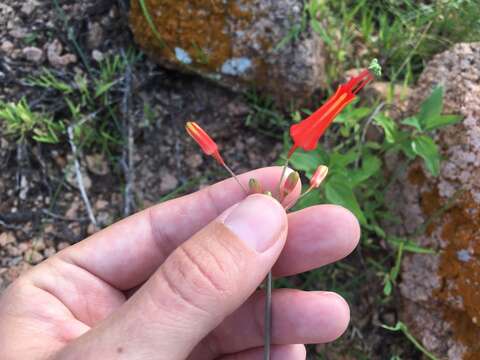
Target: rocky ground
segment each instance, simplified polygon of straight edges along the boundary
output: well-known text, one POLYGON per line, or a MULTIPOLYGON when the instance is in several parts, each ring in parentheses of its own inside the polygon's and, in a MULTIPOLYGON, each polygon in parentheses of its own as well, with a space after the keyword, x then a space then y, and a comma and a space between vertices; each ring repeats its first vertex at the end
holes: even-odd
MULTIPOLYGON (((270 138, 256 134, 243 126, 246 116, 251 112, 243 97, 200 79, 167 71, 144 58, 132 69, 134 86, 129 114, 133 117, 133 165, 129 169, 133 187, 129 201, 135 204, 128 212, 156 203, 180 186, 189 191, 226 176, 209 160, 203 157, 184 131, 184 122, 192 118, 202 123, 218 141, 229 164, 237 172, 272 164, 281 148, 280 144, 270 138), (145 124, 144 104, 151 104, 148 115, 149 123, 145 124)), ((88 66, 95 69, 100 60, 110 55, 135 46, 129 31, 123 2, 99 1, 62 2, 58 7, 55 1, 27 1, 5 0, 0 6, 0 100, 10 102, 26 97, 32 109, 42 111, 61 106, 60 102, 46 91, 31 86, 25 81, 29 77, 40 74, 45 67, 66 78, 71 73, 86 73, 88 66)), ((0 289, 4 288, 22 272, 63 248, 84 238, 97 230, 90 224, 74 173, 72 152, 66 141, 54 146, 30 142, 18 143, 5 134, 0 134, 0 289)), ((83 149, 80 158, 83 180, 99 227, 104 227, 125 214, 125 174, 118 162, 93 149, 83 149)))

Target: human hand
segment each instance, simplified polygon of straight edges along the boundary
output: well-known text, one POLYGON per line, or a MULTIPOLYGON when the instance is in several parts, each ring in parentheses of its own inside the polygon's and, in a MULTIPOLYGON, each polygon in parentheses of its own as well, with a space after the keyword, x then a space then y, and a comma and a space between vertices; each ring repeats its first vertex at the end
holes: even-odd
MULTIPOLYGON (((341 259, 353 250, 359 239, 359 226, 353 215, 341 207, 330 205, 316 206, 287 215, 277 201, 264 195, 246 196, 233 179, 228 179, 196 193, 152 207, 117 223, 48 259, 21 277, 5 291, 0 299, 0 358, 5 360, 16 359, 202 359, 262 359, 264 292, 256 290, 272 266, 274 276, 290 276, 341 259)), ((273 291, 272 359, 305 359, 304 343, 320 343, 332 341, 343 333, 349 321, 349 307, 340 296, 328 292, 281 289, 273 291)), ((281 168, 265 168, 241 175, 240 180, 246 184, 251 177, 257 178, 268 189, 274 189, 280 176, 281 168)), ((300 193, 299 183, 294 196, 300 193)))

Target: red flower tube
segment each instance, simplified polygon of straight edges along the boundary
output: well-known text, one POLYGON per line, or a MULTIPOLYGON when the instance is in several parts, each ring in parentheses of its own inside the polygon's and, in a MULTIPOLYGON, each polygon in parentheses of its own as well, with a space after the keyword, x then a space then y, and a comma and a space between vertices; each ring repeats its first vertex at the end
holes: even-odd
POLYGON ((340 85, 335 94, 323 105, 311 115, 307 118, 299 123, 291 126, 290 130, 290 134, 294 142, 288 154, 289 159, 297 148, 302 148, 307 151, 314 150, 317 146, 319 139, 334 119, 349 103, 355 99, 357 93, 369 82, 375 78, 370 71, 366 69, 357 76, 350 79, 347 83, 340 85))
POLYGON ((185 128, 189 135, 196 141, 203 151, 206 154, 215 158, 220 165, 225 166, 225 163, 219 152, 217 144, 213 141, 209 135, 195 122, 187 122, 185 128))

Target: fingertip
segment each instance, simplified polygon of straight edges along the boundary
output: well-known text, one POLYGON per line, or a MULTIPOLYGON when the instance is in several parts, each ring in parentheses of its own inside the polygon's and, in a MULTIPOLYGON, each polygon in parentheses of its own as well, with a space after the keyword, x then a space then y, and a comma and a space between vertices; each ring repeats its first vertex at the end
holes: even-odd
POLYGON ((272 348, 271 358, 274 360, 302 360, 306 359, 306 347, 302 344, 290 344, 288 345, 277 345, 272 348))
POLYGON ((346 256, 352 252, 357 246, 359 242, 361 234, 361 228, 357 217, 349 210, 344 207, 337 205, 323 205, 327 211, 331 212, 331 216, 337 219, 337 224, 340 225, 336 227, 336 240, 343 255, 346 256))
POLYGON ((249 196, 237 205, 233 206, 231 211, 227 210, 219 219, 241 240, 250 247, 259 252, 263 252, 267 250, 271 247, 278 241, 285 237, 287 225, 287 217, 284 209, 279 202, 270 196, 259 194, 254 194, 249 196))
POLYGON ((301 344, 293 344, 291 345, 287 345, 283 355, 284 356, 279 359, 291 360, 289 359, 305 359, 306 357, 306 349, 305 345, 301 344))
POLYGON ((333 341, 337 339, 344 334, 348 327, 350 320, 350 308, 347 302, 343 297, 338 294, 334 292, 321 292, 322 302, 323 306, 329 308, 331 312, 335 314, 335 319, 328 324, 327 329, 324 334, 323 342, 329 342, 333 341))
POLYGON ((343 258, 350 254, 356 247, 359 241, 361 232, 359 222, 353 213, 340 205, 327 205, 318 205, 308 209, 311 213, 308 217, 313 220, 312 222, 312 226, 316 226, 318 229, 322 229, 324 234, 328 234, 328 237, 334 246, 332 250, 336 255, 335 260, 343 258))

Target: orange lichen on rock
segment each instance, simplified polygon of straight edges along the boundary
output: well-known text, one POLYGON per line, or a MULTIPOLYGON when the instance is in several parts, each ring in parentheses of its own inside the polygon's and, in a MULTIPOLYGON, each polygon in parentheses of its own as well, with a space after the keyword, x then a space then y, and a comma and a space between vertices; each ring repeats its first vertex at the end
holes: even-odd
POLYGON ((425 183, 427 179, 420 165, 416 165, 412 166, 412 167, 408 173, 408 181, 414 185, 421 186, 425 183))
MULTIPOLYGON (((455 204, 444 212, 439 223, 441 224, 441 238, 444 243, 440 252, 440 261, 438 270, 441 286, 433 292, 433 296, 437 299, 445 319, 452 325, 453 337, 467 347, 467 352, 463 355, 463 360, 469 360, 480 359, 480 293, 480 205, 475 202, 470 193, 464 193, 457 200, 455 204)), ((440 208, 443 202, 436 188, 434 191, 422 193, 422 209, 428 217, 440 208)), ((434 229, 428 229, 430 234, 434 229)))
POLYGON ((130 24, 137 42, 152 56, 165 58, 176 64, 182 63, 213 72, 217 71, 227 60, 235 57, 233 44, 228 27, 233 18, 236 27, 236 31, 240 31, 248 26, 253 20, 253 14, 242 10, 242 5, 247 4, 251 0, 233 1, 203 0, 145 0, 145 6, 152 19, 157 32, 162 36, 160 42, 147 20, 138 0, 131 1, 130 24))
POLYGON ((464 360, 480 359, 480 226, 480 206, 474 202, 470 194, 465 194, 455 206, 447 211, 444 217, 445 221, 442 230, 442 237, 446 242, 446 247, 442 253, 438 274, 443 280, 444 285, 437 293, 438 298, 444 300, 450 304, 455 304, 457 308, 444 309, 445 318, 453 324, 454 336, 468 348, 468 353, 464 356, 464 360))
POLYGON ((171 69, 199 75, 235 91, 245 91, 253 87, 269 95, 280 105, 289 106, 293 103, 306 105, 313 92, 325 84, 323 42, 320 36, 312 31, 306 30, 298 40, 278 46, 289 34, 291 28, 300 22, 302 18, 304 2, 301 0, 283 1, 231 0, 131 0, 130 24, 135 40, 151 59, 163 66, 171 69))

